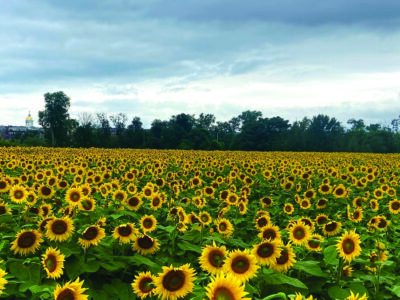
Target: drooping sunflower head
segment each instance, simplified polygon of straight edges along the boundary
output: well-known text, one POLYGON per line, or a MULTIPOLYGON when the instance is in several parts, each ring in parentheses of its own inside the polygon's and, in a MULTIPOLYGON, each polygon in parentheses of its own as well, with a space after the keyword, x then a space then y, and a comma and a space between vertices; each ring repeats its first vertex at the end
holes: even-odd
POLYGON ((16 238, 12 244, 11 250, 13 250, 15 254, 26 255, 30 253, 34 253, 39 247, 41 242, 43 242, 42 236, 38 231, 34 230, 22 230, 17 234, 16 238))
POLYGON ((85 248, 87 248, 91 246, 92 245, 97 246, 105 236, 105 230, 99 226, 97 225, 93 225, 88 227, 87 227, 82 234, 82 236, 78 241, 81 246, 85 248))
POLYGON ((132 286, 134 293, 139 297, 143 299, 147 297, 148 296, 150 297, 153 293, 154 287, 154 283, 156 279, 156 277, 149 272, 144 273, 143 271, 136 276, 134 282, 133 280, 132 286))
POLYGON ((245 249, 244 251, 236 250, 230 253, 226 260, 224 265, 224 269, 225 273, 229 273, 234 275, 238 280, 242 282, 246 282, 252 278, 256 276, 257 270, 260 268, 258 267, 256 257, 250 253, 249 249, 245 249))
POLYGON ((132 247, 141 254, 143 255, 154 254, 159 248, 159 244, 157 240, 147 235, 140 235, 136 236, 132 247))
POLYGON ((47 274, 47 277, 50 278, 54 279, 58 278, 63 274, 64 260, 64 255, 60 254, 59 250, 50 247, 50 248, 47 249, 45 254, 43 255, 42 264, 47 274))
POLYGON ((338 242, 336 246, 338 252, 340 257, 349 262, 355 258, 357 256, 361 254, 360 240, 360 236, 353 231, 348 232, 346 231, 341 237, 338 242))
POLYGON ((220 274, 213 278, 212 277, 210 284, 206 287, 208 299, 213 300, 223 299, 224 300, 250 300, 250 298, 244 298, 248 293, 244 291, 245 287, 243 283, 234 276, 230 274, 220 274))
POLYGON ((63 286, 57 285, 57 286, 54 292, 54 299, 57 300, 87 300, 89 296, 82 294, 88 289, 86 288, 82 288, 84 281, 79 282, 79 278, 78 278, 73 282, 69 281, 63 286))
POLYGON ((210 273, 211 274, 215 275, 223 271, 224 260, 227 254, 227 252, 225 246, 223 246, 217 247, 214 241, 212 246, 208 245, 202 249, 202 253, 199 259, 200 265, 203 270, 210 273))
POLYGON ((193 290, 194 284, 193 282, 195 278, 195 272, 188 263, 180 267, 175 268, 171 265, 170 267, 163 267, 163 272, 158 274, 158 276, 155 281, 156 288, 154 292, 155 294, 163 299, 175 299, 179 298, 184 297, 193 290))

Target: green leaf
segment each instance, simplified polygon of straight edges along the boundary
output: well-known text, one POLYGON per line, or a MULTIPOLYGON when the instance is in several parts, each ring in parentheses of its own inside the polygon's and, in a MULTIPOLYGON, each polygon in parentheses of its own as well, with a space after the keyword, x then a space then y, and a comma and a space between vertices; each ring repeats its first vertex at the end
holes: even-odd
POLYGON ((190 230, 192 231, 185 232, 180 238, 187 241, 199 241, 200 239, 200 231, 196 230, 190 230))
POLYGON ((324 273, 319 266, 319 262, 317 261, 298 261, 293 267, 294 269, 304 271, 304 272, 315 276, 322 277, 328 277, 328 274, 324 273))
POLYGON ((145 265, 152 269, 152 270, 159 271, 161 270, 161 268, 158 264, 154 262, 150 259, 144 256, 137 254, 133 255, 135 256, 130 257, 130 259, 129 260, 139 266, 141 265, 145 265))
POLYGON ((30 287, 35 285, 39 285, 40 279, 40 271, 41 265, 35 263, 27 265, 25 265, 20 262, 15 262, 10 264, 9 269, 10 269, 10 273, 19 279, 22 283, 19 288, 19 292, 24 292, 30 288, 30 287))
POLYGON ((271 274, 267 274, 263 275, 264 281, 268 283, 269 284, 276 285, 285 284, 304 289, 308 289, 308 288, 304 283, 299 280, 295 278, 293 278, 281 273, 275 273, 271 274))
POLYGON ((399 298, 400 298, 400 286, 397 285, 392 288, 388 287, 385 288, 388 289, 390 291, 399 298))
POLYGON ((333 286, 329 288, 328 291, 329 296, 333 299, 337 299, 341 300, 344 299, 350 295, 351 294, 347 291, 338 286, 333 286))
POLYGON ((100 261, 94 260, 90 260, 92 261, 89 261, 85 264, 82 265, 83 272, 81 273, 93 273, 98 271, 100 267, 100 261))
POLYGON ((327 265, 337 265, 338 263, 337 253, 336 249, 336 245, 332 245, 327 247, 324 249, 324 260, 327 265))
POLYGON ((187 250, 192 251, 199 253, 203 252, 202 251, 200 246, 199 245, 195 245, 190 243, 186 241, 181 241, 178 243, 178 247, 183 250, 187 250))
POLYGON ((66 272, 70 280, 75 280, 80 274, 84 273, 82 265, 83 263, 81 260, 81 259, 74 255, 75 256, 70 256, 65 262, 65 266, 66 272))
POLYGON ((365 294, 368 296, 369 296, 368 290, 365 287, 362 283, 356 282, 352 282, 354 283, 351 283, 348 289, 348 290, 353 292, 353 294, 354 294, 358 293, 360 297, 361 296, 365 294))

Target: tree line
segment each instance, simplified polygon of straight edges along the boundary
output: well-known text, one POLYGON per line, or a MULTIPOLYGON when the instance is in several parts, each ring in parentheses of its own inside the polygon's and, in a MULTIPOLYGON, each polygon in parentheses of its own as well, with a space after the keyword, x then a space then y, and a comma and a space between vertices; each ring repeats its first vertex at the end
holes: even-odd
MULTIPOLYGON (((70 99, 63 92, 45 93, 45 109, 39 112, 39 124, 43 127, 45 143, 50 146, 63 147, 136 148, 167 149, 220 150, 273 151, 303 151, 392 153, 400 152, 400 117, 392 121, 390 126, 383 126, 379 124, 367 124, 361 119, 351 119, 347 121, 347 129, 336 118, 321 114, 291 123, 280 116, 270 117, 264 117, 262 112, 247 110, 227 121, 217 121, 213 114, 203 113, 197 116, 184 113, 174 115, 168 120, 154 119, 149 129, 145 129, 139 116, 135 116, 132 120, 128 120, 126 114, 122 113, 108 115, 104 113, 91 114, 82 112, 77 119, 70 118, 68 111, 70 107, 70 99)), ((22 136, 20 142, 24 142, 22 136)))

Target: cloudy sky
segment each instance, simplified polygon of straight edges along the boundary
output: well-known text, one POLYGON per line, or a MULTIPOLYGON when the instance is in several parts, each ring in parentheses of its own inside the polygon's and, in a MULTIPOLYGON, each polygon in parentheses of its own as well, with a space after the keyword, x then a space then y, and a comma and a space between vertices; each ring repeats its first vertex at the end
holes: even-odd
POLYGON ((26 116, 30 110, 37 126, 37 112, 44 108, 44 93, 62 90, 71 98, 70 114, 75 117, 84 112, 92 113, 103 112, 109 114, 125 112, 129 119, 139 115, 147 128, 155 118, 167 120, 174 114, 183 112, 197 115, 202 112, 214 114, 221 121, 228 120, 246 110, 260 110, 265 117, 280 116, 291 121, 323 113, 336 118, 344 123, 351 118, 362 118, 368 123, 388 124, 400 114, 400 1, 349 0, 244 0, 139 0, 53 1, 10 0, 0 3, 0 124, 23 125, 26 116))

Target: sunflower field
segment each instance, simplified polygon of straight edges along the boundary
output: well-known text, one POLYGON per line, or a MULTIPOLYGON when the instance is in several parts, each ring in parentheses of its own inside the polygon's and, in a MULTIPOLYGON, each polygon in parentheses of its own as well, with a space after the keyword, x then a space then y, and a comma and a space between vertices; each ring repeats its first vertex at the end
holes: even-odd
POLYGON ((135 150, 20 148, 0 148, 0 298, 76 300, 95 299, 194 299, 400 299, 400 202, 397 198, 400 192, 400 155, 357 154, 353 153, 223 152, 157 150, 135 150))

